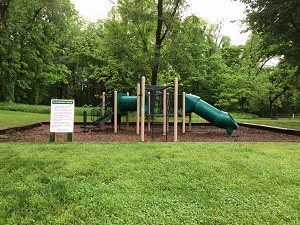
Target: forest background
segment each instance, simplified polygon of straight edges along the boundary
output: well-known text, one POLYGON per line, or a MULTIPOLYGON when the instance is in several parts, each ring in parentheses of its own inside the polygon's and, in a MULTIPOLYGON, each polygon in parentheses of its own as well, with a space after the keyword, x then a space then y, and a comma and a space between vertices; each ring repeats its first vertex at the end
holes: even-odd
POLYGON ((221 35, 222 22, 212 24, 196 15, 184 16, 189 7, 187 0, 119 0, 106 19, 92 22, 81 17, 70 0, 0 0, 0 101, 40 105, 49 105, 51 98, 73 98, 78 106, 91 105, 96 106, 103 91, 110 93, 115 90, 136 95, 136 84, 140 82, 141 77, 145 76, 149 84, 158 85, 172 85, 175 77, 179 78, 180 90, 200 96, 204 100, 225 111, 238 111, 273 117, 274 113, 300 113, 299 57, 300 51, 300 2, 296 0, 277 0, 261 1, 241 0, 245 5, 246 18, 243 22, 251 33, 245 45, 232 45, 229 37, 221 35), (274 64, 267 63, 275 59, 278 63, 274 64))

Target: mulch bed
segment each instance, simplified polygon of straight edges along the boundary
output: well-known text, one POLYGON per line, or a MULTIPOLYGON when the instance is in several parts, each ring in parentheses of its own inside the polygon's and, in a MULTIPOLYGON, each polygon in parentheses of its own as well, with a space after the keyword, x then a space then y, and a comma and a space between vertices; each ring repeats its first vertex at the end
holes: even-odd
MULTIPOLYGON (((201 125, 199 126, 193 126, 192 131, 188 131, 188 126, 186 133, 182 135, 180 127, 178 127, 178 142, 300 142, 300 136, 298 135, 287 134, 241 126, 240 125, 239 130, 234 131, 232 135, 228 136, 225 130, 209 125, 201 125)), ((75 125, 74 138, 74 142, 140 142, 141 136, 136 134, 136 128, 133 124, 128 128, 123 124, 118 127, 118 132, 115 134, 111 125, 104 125, 100 130, 84 132, 80 125, 75 125)), ((49 142, 50 132, 49 124, 42 124, 39 126, 34 128, 8 133, 4 135, 0 138, 0 142, 49 142)), ((173 127, 170 126, 170 130, 167 136, 162 134, 163 130, 162 125, 154 126, 153 135, 151 129, 150 133, 145 126, 145 142, 149 142, 153 141, 158 142, 173 142, 174 138, 173 127)), ((67 139, 67 134, 63 133, 56 133, 56 142, 65 142, 67 139)))

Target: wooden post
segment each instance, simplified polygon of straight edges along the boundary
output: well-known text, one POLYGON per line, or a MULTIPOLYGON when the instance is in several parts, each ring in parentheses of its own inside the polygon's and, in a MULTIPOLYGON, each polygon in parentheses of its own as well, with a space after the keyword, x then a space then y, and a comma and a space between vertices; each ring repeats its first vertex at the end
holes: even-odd
POLYGON ((137 105, 136 120, 136 134, 139 135, 140 131, 140 84, 137 84, 137 105))
POLYGON ((174 92, 174 142, 177 142, 178 136, 178 79, 176 76, 174 83, 174 89, 175 87, 174 92))
POLYGON ((186 131, 185 127, 186 129, 185 124, 185 119, 186 113, 185 115, 186 105, 185 100, 186 94, 184 91, 182 97, 183 98, 182 101, 182 132, 184 135, 186 131))
POLYGON ((67 142, 73 142, 73 138, 74 138, 73 132, 69 132, 68 134, 67 132, 67 142))
POLYGON ((102 117, 105 113, 105 109, 106 111, 105 107, 106 101, 105 96, 105 92, 103 92, 102 95, 102 117))
POLYGON ((189 131, 192 131, 192 115, 193 114, 189 113, 189 131))
POLYGON ((114 91, 114 133, 117 133, 117 91, 114 91))
POLYGON ((145 78, 143 75, 142 80, 142 88, 141 86, 142 91, 141 108, 141 140, 143 143, 144 139, 144 135, 145 119, 145 78))
MULTIPOLYGON (((67 135, 67 142, 73 142, 74 138, 74 132, 68 132, 67 135)), ((50 142, 56 142, 56 134, 55 132, 51 132, 50 135, 49 143, 50 142)))
POLYGON ((50 132, 50 137, 49 142, 56 142, 56 133, 54 132, 50 132))
POLYGON ((163 94, 163 135, 166 135, 167 131, 167 91, 168 90, 164 89, 163 94))

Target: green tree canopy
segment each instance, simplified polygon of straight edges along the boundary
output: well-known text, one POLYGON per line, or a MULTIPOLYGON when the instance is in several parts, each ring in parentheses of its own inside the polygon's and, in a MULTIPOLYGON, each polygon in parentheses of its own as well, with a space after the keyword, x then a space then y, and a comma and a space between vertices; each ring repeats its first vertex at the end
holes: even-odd
POLYGON ((268 55, 273 55, 283 56, 285 60, 291 64, 300 68, 300 63, 299 59, 300 55, 300 0, 239 0, 246 4, 246 21, 252 31, 261 36, 263 40, 263 44, 262 46, 268 55))
POLYGON ((72 4, 67 0, 55 0, 51 1, 41 0, 36 1, 30 0, 10 0, 10 1, 0 1, 1 11, 0 36, 0 60, 1 100, 12 101, 17 101, 26 99, 31 103, 39 104, 45 88, 51 84, 58 82, 67 82, 66 78, 70 73, 60 56, 64 55, 64 50, 62 44, 70 26, 71 22, 77 14, 72 4))

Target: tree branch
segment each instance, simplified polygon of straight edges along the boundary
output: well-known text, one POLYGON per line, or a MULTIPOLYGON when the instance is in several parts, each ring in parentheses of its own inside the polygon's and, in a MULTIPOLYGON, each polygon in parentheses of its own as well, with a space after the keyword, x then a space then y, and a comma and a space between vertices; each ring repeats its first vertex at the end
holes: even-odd
POLYGON ((143 34, 139 25, 139 24, 134 21, 133 22, 135 25, 137 29, 138 33, 142 40, 143 46, 144 51, 147 53, 149 52, 148 49, 147 42, 143 34))
POLYGON ((35 22, 36 20, 38 15, 42 9, 42 7, 37 10, 35 12, 32 22, 35 22))
POLYGON ((157 28, 156 31, 156 45, 160 45, 161 43, 161 39, 160 37, 162 29, 163 22, 162 18, 163 12, 163 0, 158 0, 158 6, 157 4, 158 14, 157 28))
POLYGON ((271 100, 271 96, 270 99, 271 104, 272 103, 276 100, 289 89, 289 87, 285 87, 284 89, 273 98, 271 100))
MULTIPOLYGON (((167 24, 166 23, 166 27, 167 27, 162 37, 161 38, 161 43, 162 43, 164 39, 165 39, 171 28, 171 23, 167 24)), ((174 18, 176 13, 179 6, 180 0, 176 0, 176 1, 173 11, 171 15, 172 18, 174 18)))

